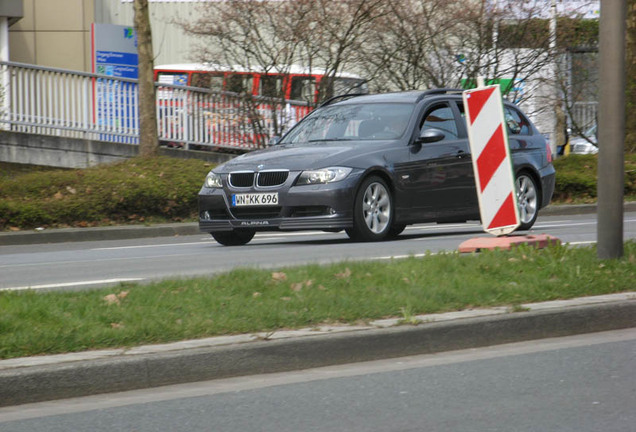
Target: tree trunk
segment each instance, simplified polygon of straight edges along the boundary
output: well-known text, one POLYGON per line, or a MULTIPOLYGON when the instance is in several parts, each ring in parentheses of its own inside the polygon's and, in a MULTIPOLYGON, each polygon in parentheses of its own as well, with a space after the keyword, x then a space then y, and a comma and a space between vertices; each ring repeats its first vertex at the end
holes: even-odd
POLYGON ((154 56, 152 44, 152 36, 149 15, 148 0, 134 0, 134 24, 137 34, 139 76, 138 80, 139 86, 139 154, 143 157, 152 157, 158 155, 158 138, 157 123, 155 101, 155 91, 153 71, 154 67, 154 56))

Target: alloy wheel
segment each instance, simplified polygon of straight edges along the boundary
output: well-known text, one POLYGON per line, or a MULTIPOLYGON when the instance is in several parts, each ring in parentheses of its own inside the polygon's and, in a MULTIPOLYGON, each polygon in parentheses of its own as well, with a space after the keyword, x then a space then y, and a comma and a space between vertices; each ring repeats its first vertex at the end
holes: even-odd
POLYGON ((374 234, 380 234, 386 231, 391 217, 391 201, 389 193, 383 184, 376 182, 370 184, 365 191, 362 204, 362 215, 368 229, 374 234))
POLYGON ((516 182, 517 196, 517 200, 521 225, 519 229, 527 230, 533 225, 537 217, 538 209, 538 192, 536 184, 532 178, 525 174, 520 174, 517 178, 516 182))

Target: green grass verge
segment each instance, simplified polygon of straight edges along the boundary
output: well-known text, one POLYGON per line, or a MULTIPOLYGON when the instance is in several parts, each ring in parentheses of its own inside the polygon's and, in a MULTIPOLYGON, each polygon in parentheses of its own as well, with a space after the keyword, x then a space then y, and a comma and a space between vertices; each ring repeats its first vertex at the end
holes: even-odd
POLYGON ((197 196, 206 174, 211 168, 210 164, 200 160, 186 160, 162 157, 148 159, 134 158, 123 162, 79 170, 49 169, 35 168, 25 173, 24 167, 4 165, 0 167, 4 174, 0 176, 0 230, 28 229, 37 227, 98 226, 132 223, 171 222, 195 219, 197 212, 197 196))
POLYGON ((636 241, 625 243, 625 256, 619 260, 598 261, 594 248, 551 247, 539 251, 525 246, 509 252, 497 251, 459 257, 456 253, 452 253, 384 262, 349 262, 325 266, 312 265, 269 271, 249 269, 237 270, 211 278, 165 281, 148 285, 123 284, 115 288, 77 292, 0 292, 0 358, 5 358, 157 343, 221 335, 317 326, 323 323, 355 323, 386 317, 411 317, 415 315, 490 306, 508 305, 518 311, 521 303, 563 299, 633 290, 636 271, 636 241))

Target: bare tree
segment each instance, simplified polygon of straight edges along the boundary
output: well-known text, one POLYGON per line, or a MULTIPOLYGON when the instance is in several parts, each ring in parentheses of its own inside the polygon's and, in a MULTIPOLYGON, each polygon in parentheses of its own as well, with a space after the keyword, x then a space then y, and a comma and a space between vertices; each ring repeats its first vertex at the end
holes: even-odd
POLYGON ((463 51, 457 47, 461 42, 457 36, 466 33, 466 28, 456 18, 465 7, 465 2, 458 0, 398 0, 390 2, 385 13, 376 20, 371 33, 359 47, 360 53, 358 67, 372 80, 374 91, 407 90, 433 87, 458 86, 460 77, 457 71, 460 65, 455 58, 463 51))
POLYGON ((292 65, 301 65, 314 70, 324 71, 323 85, 317 89, 321 98, 331 96, 331 84, 335 75, 355 63, 358 56, 357 49, 371 29, 373 23, 386 9, 386 0, 285 0, 281 1, 259 1, 207 2, 199 6, 199 19, 191 23, 181 19, 180 23, 187 32, 201 36, 201 43, 197 48, 197 58, 202 61, 247 67, 256 66, 265 70, 286 74, 292 65))
POLYGON ((152 157, 158 155, 158 136, 155 99, 154 72, 154 57, 152 42, 152 35, 149 17, 148 0, 134 0, 134 20, 135 28, 137 33, 139 73, 138 83, 139 87, 139 154, 144 157, 152 157))
POLYGON ((297 12, 300 7, 293 6, 285 2, 259 2, 241 1, 239 2, 211 2, 202 4, 197 8, 199 16, 195 21, 179 20, 179 24, 189 33, 200 36, 201 43, 196 47, 196 58, 201 61, 219 64, 238 65, 243 67, 258 66, 266 71, 292 64, 298 42, 293 39, 298 31, 297 27, 303 22, 293 22, 290 11, 297 12))
POLYGON ((270 134, 279 135, 287 125, 284 120, 286 116, 285 86, 291 84, 295 98, 304 98, 307 103, 314 104, 316 94, 319 101, 332 96, 334 91, 334 79, 337 74, 353 64, 357 54, 356 50, 369 30, 373 21, 385 8, 385 0, 285 0, 281 1, 235 1, 202 3, 198 8, 199 19, 190 22, 181 18, 178 22, 187 32, 200 36, 201 43, 197 46, 196 59, 202 62, 258 70, 261 74, 261 92, 272 99, 266 100, 253 98, 247 88, 230 90, 244 90, 240 105, 245 107, 245 115, 238 116, 235 120, 249 125, 255 136, 264 137, 270 134), (320 79, 283 80, 279 74, 290 76, 293 66, 302 66, 307 75, 323 75, 320 79), (265 103, 273 106, 269 119, 263 119, 258 105, 265 103), (303 86, 295 91, 294 85, 303 86), (268 73, 277 74, 268 78, 268 73))
POLYGON ((574 43, 573 35, 578 35, 581 29, 563 19, 559 23, 559 51, 555 51, 550 43, 549 14, 544 0, 391 0, 285 0, 281 1, 235 1, 202 3, 200 17, 194 24, 183 24, 187 31, 200 35, 203 43, 199 52, 202 60, 225 64, 256 65, 267 70, 280 70, 295 64, 325 71, 318 90, 321 98, 330 97, 332 90, 332 81, 336 73, 345 70, 360 72, 370 83, 374 91, 405 90, 439 87, 465 88, 474 83, 479 75, 491 82, 500 82, 509 99, 526 104, 525 108, 536 116, 555 119, 557 103, 565 113, 570 113, 569 102, 574 99, 567 80, 555 81, 555 56, 574 43), (556 91, 558 83, 564 86, 558 97, 556 91))
POLYGON ((547 50, 548 40, 547 32, 538 36, 533 32, 531 16, 537 12, 526 2, 514 2, 504 11, 491 8, 491 2, 482 0, 468 4, 460 0, 396 0, 391 3, 390 12, 376 23, 373 44, 363 47, 365 64, 360 65, 368 75, 374 77, 374 88, 406 90, 416 88, 445 87, 464 87, 479 76, 492 80, 498 80, 504 77, 510 81, 526 79, 541 70, 550 60, 547 50), (531 44, 524 43, 524 39, 533 39, 531 44))
MULTIPOLYGON (((563 96, 574 96, 568 87, 563 87, 562 96, 556 97, 556 85, 554 71, 555 56, 560 56, 562 51, 551 50, 547 2, 536 0, 479 0, 471 2, 456 0, 393 0, 390 6, 390 12, 374 23, 373 34, 366 38, 367 44, 361 47, 362 61, 358 66, 366 77, 372 78, 372 88, 377 91, 440 87, 465 88, 475 84, 477 76, 483 76, 487 81, 500 83, 509 100, 526 104, 525 109, 536 117, 544 118, 548 124, 560 111, 571 112, 563 107, 563 96)), ((589 38, 589 31, 581 32, 580 20, 564 18, 559 19, 558 48, 581 45, 584 37, 589 38)), ((565 116, 557 116, 561 121, 560 132, 565 130, 565 116)), ((561 79, 560 84, 566 86, 571 83, 561 79)), ((564 70, 563 78, 570 76, 564 70)))
MULTIPOLYGON (((271 97, 271 103, 279 108, 271 111, 270 122, 273 126, 273 134, 278 135, 281 131, 278 114, 285 102, 283 83, 275 77, 267 79, 268 73, 288 74, 294 62, 300 37, 303 33, 307 3, 303 1, 297 3, 281 2, 258 2, 242 1, 240 2, 212 2, 201 4, 198 8, 199 18, 193 21, 183 19, 177 20, 186 32, 199 36, 201 41, 196 48, 195 58, 200 62, 241 67, 247 69, 255 69, 264 74, 263 82, 267 82, 266 96, 271 97)), ((265 129, 254 99, 248 89, 237 86, 230 91, 243 92, 241 99, 248 112, 242 119, 247 121, 257 137, 265 136, 265 129)))
POLYGON ((374 27, 378 20, 390 12, 390 3, 383 0, 311 0, 307 2, 311 6, 307 15, 307 30, 300 40, 298 60, 302 63, 311 67, 316 66, 324 68, 324 76, 318 89, 319 99, 323 99, 333 96, 333 80, 337 73, 349 68, 354 67, 364 61, 360 47, 370 42, 371 36, 374 32, 374 27))

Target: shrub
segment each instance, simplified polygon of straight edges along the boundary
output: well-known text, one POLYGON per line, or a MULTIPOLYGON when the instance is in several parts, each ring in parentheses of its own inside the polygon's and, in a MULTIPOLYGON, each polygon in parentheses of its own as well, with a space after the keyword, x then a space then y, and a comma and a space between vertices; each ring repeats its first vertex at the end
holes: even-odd
MULTIPOLYGON (((597 195, 597 185, 598 155, 571 155, 566 157, 562 157, 554 161, 556 173, 556 180, 555 191, 553 197, 553 202, 595 202, 597 195)), ((636 154, 625 154, 625 163, 624 192, 626 200, 636 200, 636 154)))
MULTIPOLYGON (((15 227, 22 229, 41 227, 87 226, 195 220, 197 211, 197 196, 206 174, 212 168, 209 163, 193 159, 187 160, 160 157, 156 158, 134 158, 122 162, 80 170, 50 169, 20 165, 0 164, 0 231, 15 227)), ((572 155, 557 159, 554 163, 556 171, 556 185, 553 202, 557 203, 580 202, 594 202, 596 198, 597 156, 572 155)), ((636 155, 628 154, 625 158, 625 200, 636 200, 636 155)))
POLYGON ((0 229, 11 227, 21 228, 102 225, 150 221, 181 221, 196 217, 197 208, 197 195, 206 174, 211 168, 210 164, 200 160, 187 160, 160 157, 151 159, 135 158, 123 162, 79 170, 58 169, 45 171, 24 172, 23 168, 13 175, 0 176, 0 229))

